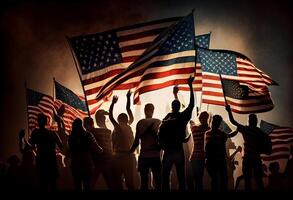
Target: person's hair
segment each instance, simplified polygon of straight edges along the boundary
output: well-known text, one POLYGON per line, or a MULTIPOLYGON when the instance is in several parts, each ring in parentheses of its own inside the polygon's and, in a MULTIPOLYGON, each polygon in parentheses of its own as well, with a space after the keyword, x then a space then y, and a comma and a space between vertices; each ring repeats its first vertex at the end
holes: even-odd
POLYGON ((119 123, 128 123, 128 118, 127 114, 123 113, 122 113, 118 115, 118 119, 117 117, 119 123))
POLYGON ((154 109, 154 105, 152 103, 148 103, 147 105, 146 103, 144 110, 147 111, 152 111, 153 113, 154 109))
POLYGON ((47 122, 47 116, 42 113, 41 113, 39 114, 38 115, 38 124, 40 128, 42 128, 46 126, 47 122))
POLYGON ((77 135, 83 132, 84 130, 82 123, 82 120, 80 118, 76 118, 73 122, 72 125, 72 129, 71 134, 73 135, 77 135))
POLYGON ((252 113, 253 114, 249 114, 249 125, 256 126, 258 121, 257 116, 256 114, 252 113))
POLYGON ((201 124, 207 124, 208 122, 209 116, 208 112, 204 111, 202 112, 201 112, 199 116, 199 120, 201 124))
POLYGON ((175 112, 179 112, 180 108, 181 105, 179 100, 173 100, 172 105, 172 111, 175 112))
POLYGON ((222 117, 219 115, 214 115, 213 118, 212 123, 212 127, 215 128, 219 128, 220 125, 222 121, 222 117))
POLYGON ((92 127, 94 124, 94 122, 92 118, 90 117, 86 117, 83 119, 83 123, 85 127, 92 127))

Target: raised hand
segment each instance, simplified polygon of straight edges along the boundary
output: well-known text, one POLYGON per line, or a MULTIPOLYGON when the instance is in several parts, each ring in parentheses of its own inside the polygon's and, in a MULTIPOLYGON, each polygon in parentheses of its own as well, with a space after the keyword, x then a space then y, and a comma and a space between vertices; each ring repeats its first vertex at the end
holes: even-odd
POLYGON ((173 94, 176 95, 177 95, 179 90, 178 85, 175 85, 173 88, 173 94))
POLYGON ((130 97, 132 93, 131 90, 128 90, 127 95, 126 93, 127 98, 131 98, 130 97))
POLYGON ((112 101, 113 104, 117 103, 118 99, 118 96, 116 95, 114 95, 112 101))
POLYGON ((194 80, 194 75, 193 77, 191 76, 190 76, 187 81, 188 85, 191 87, 194 80))

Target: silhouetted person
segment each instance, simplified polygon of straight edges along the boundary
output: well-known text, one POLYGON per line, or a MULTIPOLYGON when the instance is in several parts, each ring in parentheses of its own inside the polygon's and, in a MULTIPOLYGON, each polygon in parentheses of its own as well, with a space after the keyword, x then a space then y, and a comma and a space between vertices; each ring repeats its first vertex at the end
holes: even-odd
POLYGON ((247 126, 242 125, 235 121, 233 116, 231 110, 230 106, 226 106, 226 109, 228 113, 230 121, 233 125, 237 126, 238 129, 241 133, 243 137, 244 141, 244 155, 242 165, 242 169, 244 177, 245 183, 245 189, 247 190, 251 190, 251 184, 252 174, 254 171, 254 178, 255 178, 258 189, 263 189, 264 187, 262 176, 263 174, 261 156, 260 158, 260 153, 258 145, 258 136, 262 134, 264 134, 261 129, 257 127, 257 121, 258 123, 257 116, 254 114, 250 114, 249 117, 249 125, 247 126))
POLYGON ((72 125, 72 129, 71 133, 68 138, 69 150, 71 158, 71 167, 72 173, 74 180, 74 184, 75 190, 79 191, 86 190, 86 191, 91 190, 91 178, 93 174, 93 169, 94 165, 93 164, 91 151, 95 151, 99 153, 103 151, 101 147, 97 143, 93 135, 85 130, 83 127, 81 119, 78 118, 74 120, 72 125))
POLYGON ((203 181, 205 162, 204 142, 205 136, 205 132, 206 132, 210 129, 208 125, 209 114, 205 111, 200 113, 199 118, 200 125, 193 125, 191 126, 191 130, 193 135, 194 145, 192 155, 190 161, 192 171, 194 186, 195 190, 199 191, 203 190, 203 181))
POLYGON ((16 155, 11 155, 7 160, 8 165, 9 165, 7 170, 6 179, 6 188, 10 190, 16 190, 16 191, 21 189, 20 180, 20 165, 19 167, 20 160, 18 156, 16 155))
POLYGON ((113 111, 114 105, 118 100, 118 96, 114 96, 111 104, 109 112, 109 116, 110 120, 114 127, 114 130, 112 135, 112 139, 115 163, 117 176, 122 180, 124 175, 126 185, 129 190, 134 190, 134 173, 136 165, 136 160, 134 154, 129 154, 129 150, 134 140, 133 132, 130 125, 133 121, 133 116, 132 112, 130 108, 130 98, 131 94, 128 90, 127 97, 127 103, 126 107, 128 115, 124 113, 119 114, 118 118, 118 122, 114 119, 113 115, 113 111), (129 120, 127 119, 129 114, 129 120))
POLYGON ((286 185, 287 189, 293 189, 293 146, 290 146, 290 157, 288 161, 287 162, 284 174, 286 178, 286 185))
POLYGON ((280 167, 278 162, 273 162, 269 164, 270 175, 268 177, 268 189, 273 190, 279 190, 284 189, 284 184, 283 184, 285 176, 279 171, 280 169, 280 167))
POLYGON ((206 147, 205 145, 206 160, 207 170, 211 178, 211 187, 212 191, 223 191, 227 190, 228 178, 227 172, 226 153, 226 142, 229 137, 233 137, 237 134, 237 130, 229 134, 229 135, 219 130, 220 125, 222 121, 222 117, 219 115, 214 115, 212 121, 211 130, 207 131, 206 134, 206 147))
POLYGON ((56 155, 56 150, 57 144, 60 150, 64 149, 63 148, 61 141, 58 135, 53 131, 46 129, 45 126, 47 123, 47 117, 43 114, 38 114, 38 122, 39 128, 34 129, 31 135, 30 144, 37 146, 36 157, 36 164, 38 172, 38 176, 40 184, 41 189, 47 191, 54 191, 56 188, 56 181, 59 175, 57 162, 56 155))
POLYGON ((24 139, 25 134, 25 130, 23 128, 19 133, 19 150, 22 155, 22 158, 20 168, 20 178, 19 176, 21 188, 26 191, 31 191, 35 189, 36 189, 37 183, 37 176, 35 162, 35 153, 32 146, 24 139))
POLYGON ((189 140, 190 136, 186 138, 186 126, 191 118, 194 105, 194 96, 193 92, 192 83, 195 77, 190 77, 187 82, 189 86, 190 92, 190 101, 188 106, 183 112, 179 112, 180 108, 180 103, 177 99, 172 102, 172 112, 167 114, 167 116, 162 121, 166 121, 170 120, 176 129, 171 132, 174 136, 178 136, 179 140, 174 141, 166 140, 164 146, 164 151, 162 167, 162 191, 170 191, 170 182, 169 184, 170 176, 170 172, 173 165, 175 163, 179 186, 179 190, 184 191, 186 190, 185 173, 185 158, 184 153, 183 144, 189 140))
POLYGON ((154 181, 155 189, 156 191, 160 191, 161 187, 161 172, 160 147, 158 142, 158 138, 157 134, 159 126, 161 122, 159 119, 153 118, 154 106, 153 104, 146 104, 144 110, 145 115, 145 119, 141 119, 137 124, 136 129, 136 133, 134 141, 130 150, 130 153, 133 153, 140 143, 141 146, 138 161, 138 170, 140 174, 141 180, 141 184, 140 189, 144 191, 148 189, 148 183, 149 169, 152 172, 154 181))
POLYGON ((95 115, 97 126, 98 124, 99 128, 95 128, 94 126, 94 122, 92 118, 88 117, 84 119, 84 123, 85 129, 93 134, 99 145, 103 148, 103 152, 99 154, 93 154, 93 159, 95 167, 93 178, 93 185, 96 185, 95 184, 98 179, 100 174, 102 174, 105 181, 109 189, 118 189, 114 182, 115 177, 113 175, 113 156, 112 139, 112 135, 111 130, 108 129, 106 125, 106 119, 105 115, 108 115, 109 113, 103 110, 98 110, 95 115))

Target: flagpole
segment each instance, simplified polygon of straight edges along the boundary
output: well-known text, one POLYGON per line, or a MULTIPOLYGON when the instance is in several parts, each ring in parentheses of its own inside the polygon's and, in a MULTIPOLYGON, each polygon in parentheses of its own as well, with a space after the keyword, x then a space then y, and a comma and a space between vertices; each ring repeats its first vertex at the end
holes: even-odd
POLYGON ((84 87, 82 83, 82 79, 79 71, 78 66, 76 59, 75 54, 73 51, 73 49, 68 36, 66 36, 66 39, 68 44, 70 48, 71 53, 74 61, 75 66, 79 76, 82 87, 84 93, 85 101, 87 108, 89 118, 91 116, 90 114, 87 98, 86 93, 84 87))
MULTIPOLYGON (((193 94, 195 94, 196 104, 196 114, 198 117, 199 112, 201 109, 201 103, 200 101, 200 106, 198 110, 198 104, 197 95, 196 91, 193 90, 193 94)), ((194 64, 195 62, 195 67, 194 78, 196 78, 196 60, 197 56, 196 51, 196 46, 195 37, 194 38, 194 43, 195 55, 195 59, 194 64)), ((195 8, 192 9, 193 21, 193 31, 195 36, 197 34, 195 34, 195 30, 194 26, 195 28, 194 19, 194 14, 195 8)))
POLYGON ((225 105, 228 106, 227 100, 226 97, 223 83, 221 73, 219 74, 222 87, 223 94, 225 102, 225 105))

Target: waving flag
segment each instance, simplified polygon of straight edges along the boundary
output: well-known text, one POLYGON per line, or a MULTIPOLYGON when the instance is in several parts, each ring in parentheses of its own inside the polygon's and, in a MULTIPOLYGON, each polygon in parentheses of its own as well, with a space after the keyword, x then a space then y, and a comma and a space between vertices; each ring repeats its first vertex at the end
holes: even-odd
MULTIPOLYGON (((201 91, 202 89, 202 75, 201 64, 198 62, 196 62, 196 69, 195 78, 193 83, 193 87, 194 91, 201 91)), ((210 33, 206 34, 195 36, 195 43, 197 47, 199 47, 207 49, 209 48, 210 40, 210 33)), ((189 91, 189 87, 183 85, 178 87, 180 91, 189 91)))
POLYGON ((139 95, 148 92, 164 88, 169 86, 187 83, 187 80, 190 75, 194 76, 195 72, 195 36, 193 14, 190 14, 172 26, 163 33, 159 35, 150 47, 145 51, 143 55, 123 72, 105 84, 98 94, 97 99, 101 99, 107 95, 113 90, 122 85, 131 85, 135 86, 134 97, 134 103, 139 103, 139 95))
POLYGON ((65 107, 65 111, 63 115, 63 117, 66 133, 70 134, 73 121, 77 118, 83 119, 83 118, 88 116, 88 112, 84 98, 74 93, 74 92, 67 88, 62 85, 56 81, 54 81, 55 87, 55 99, 54 106, 57 111, 63 104, 65 107))
POLYGON ((38 115, 39 114, 44 114, 47 118, 47 123, 46 128, 51 128, 53 121, 54 106, 54 102, 53 97, 30 89, 26 89, 27 103, 28 124, 29 130, 30 131, 38 127, 38 121, 37 123, 38 115))
MULTIPOLYGON (((87 102, 91 115, 93 115, 103 102, 103 100, 96 101, 96 97, 103 85, 114 77, 122 72, 138 58, 152 43, 156 39, 158 35, 165 31, 168 27, 180 19, 178 16, 177 18, 171 18, 144 23, 112 30, 100 33, 80 36, 69 38, 69 41, 79 66, 79 72, 85 92, 87 102)), ((130 84, 128 85, 123 85, 114 89, 123 89, 130 89, 134 86, 130 84)))
POLYGON ((198 55, 198 60, 201 64, 202 70, 202 80, 203 84, 202 93, 202 102, 204 103, 225 106, 225 102, 224 93, 228 104, 231 106, 232 111, 241 114, 263 112, 271 110, 274 106, 267 86, 275 83, 272 79, 254 66, 248 58, 236 52, 219 50, 208 50, 199 48, 197 51, 198 55), (220 77, 221 73, 222 80, 220 77))
POLYGON ((290 156, 290 147, 292 147, 293 143, 293 129, 288 127, 281 127, 267 122, 262 120, 260 124, 260 128, 266 133, 270 136, 272 143, 272 149, 273 151, 271 155, 262 155, 262 160, 268 162, 281 161, 279 160, 285 159, 287 160, 290 156))

